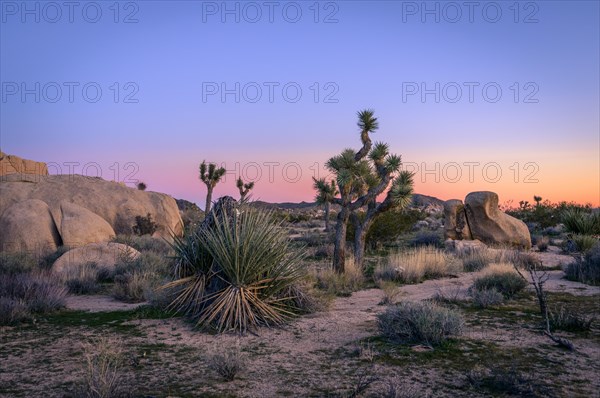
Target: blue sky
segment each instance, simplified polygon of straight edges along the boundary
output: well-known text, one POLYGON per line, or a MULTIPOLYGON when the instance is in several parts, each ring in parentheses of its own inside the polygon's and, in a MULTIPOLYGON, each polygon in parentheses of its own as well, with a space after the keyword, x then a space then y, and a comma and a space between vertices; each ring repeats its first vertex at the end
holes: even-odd
POLYGON ((498 191, 501 201, 529 199, 535 194, 553 200, 572 200, 600 204, 600 160, 599 1, 477 2, 471 18, 464 2, 405 2, 401 1, 273 2, 273 23, 266 2, 137 1, 128 2, 77 2, 69 22, 69 9, 57 2, 61 15, 47 2, 2 2, 0 70, 2 84, 1 145, 3 152, 49 162, 67 173, 65 162, 78 162, 73 171, 93 173, 92 162, 100 166, 103 178, 146 182, 149 188, 203 204, 205 189, 197 178, 197 166, 203 159, 223 163, 230 172, 227 180, 216 188, 215 195, 235 194, 234 177, 241 172, 246 179, 259 177, 253 197, 271 201, 312 200, 311 179, 328 158, 345 147, 359 147, 355 111, 374 107, 382 128, 373 137, 389 143, 410 168, 418 166, 417 191, 447 199, 481 189, 498 191), (234 91, 238 84, 239 103, 232 92, 221 98, 221 87, 234 91), (91 102, 98 87, 103 91, 97 102, 91 102), (422 87, 434 91, 438 92, 420 96, 422 87), (467 164, 475 162, 471 181, 467 164), (263 96, 254 103, 258 86, 263 96), (269 102, 269 87, 273 87, 273 100, 269 102), (23 87, 34 92, 23 97, 23 87), (412 95, 406 91, 417 87, 419 91, 412 95), (473 87, 473 99, 469 101, 469 87, 473 87), (55 101, 58 85, 62 97, 55 101), (463 95, 456 101, 457 86, 463 95), (69 102, 69 84, 74 96, 69 102), (294 103, 298 87, 302 92, 294 103))

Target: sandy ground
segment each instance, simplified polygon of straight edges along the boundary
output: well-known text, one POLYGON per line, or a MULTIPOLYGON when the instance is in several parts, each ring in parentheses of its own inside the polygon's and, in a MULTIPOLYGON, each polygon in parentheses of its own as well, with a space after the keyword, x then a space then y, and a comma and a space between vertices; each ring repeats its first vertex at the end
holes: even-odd
MULTIPOLYGON (((366 396, 383 396, 389 383, 400 383, 403 396, 423 397, 486 396, 469 390, 452 389, 464 382, 464 377, 453 368, 456 364, 439 360, 418 365, 418 355, 406 363, 394 364, 372 360, 379 355, 365 340, 378 335, 376 315, 386 309, 380 303, 384 293, 377 288, 355 292, 351 297, 337 298, 328 311, 300 317, 284 328, 262 329, 257 333, 244 336, 202 333, 180 318, 158 320, 140 319, 126 321, 124 325, 133 327, 136 333, 120 334, 110 329, 75 328, 70 327, 39 330, 31 329, 3 328, 0 332, 2 346, 0 358, 0 387, 21 386, 22 393, 10 392, 0 396, 67 397, 83 374, 81 343, 99 335, 111 335, 128 349, 136 368, 127 373, 127 381, 138 390, 163 392, 155 396, 229 396, 253 397, 302 396, 350 396, 365 374, 377 376, 367 391, 366 396), (235 381, 224 384, 207 365, 207 356, 237 346, 245 358, 245 369, 235 381), (169 395, 163 391, 176 391, 169 395)), ((493 344, 508 352, 529 347, 525 352, 533 358, 544 358, 533 362, 532 372, 539 372, 564 388, 560 396, 595 397, 600 389, 597 375, 600 371, 600 346, 597 339, 576 338, 577 353, 571 353, 558 349, 535 328, 526 326, 528 322, 507 324, 484 313, 467 327, 462 340, 493 344), (571 384, 582 380, 582 386, 571 388, 571 384)), ((441 294, 446 297, 464 299, 476 273, 464 273, 455 278, 430 280, 420 284, 400 286, 398 300, 423 300, 441 294)), ((105 296, 76 296, 68 299, 68 308, 93 312, 133 309, 141 304, 124 304, 105 296)), ((548 271, 547 291, 568 293, 577 296, 600 295, 600 288, 562 279, 563 271, 548 271)), ((552 261, 568 261, 553 254, 552 261)))

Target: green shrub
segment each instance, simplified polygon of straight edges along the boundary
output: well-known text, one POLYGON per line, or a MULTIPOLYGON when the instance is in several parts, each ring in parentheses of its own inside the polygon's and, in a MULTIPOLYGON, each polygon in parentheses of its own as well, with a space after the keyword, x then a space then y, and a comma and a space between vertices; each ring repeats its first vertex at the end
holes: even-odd
POLYGON ((588 251, 594 247, 594 245, 598 244, 599 240, 593 236, 587 235, 575 234, 571 236, 571 241, 573 242, 575 250, 579 252, 584 253, 588 251))
MULTIPOLYGON (((416 222, 425 218, 427 214, 422 211, 414 209, 399 211, 393 210, 385 212, 378 216, 372 224, 367 233, 365 242, 367 247, 371 249, 375 249, 379 246, 393 242, 401 235, 409 232, 416 222)), ((348 224, 346 239, 348 241, 354 241, 355 227, 352 219, 348 224)), ((364 213, 359 213, 359 219, 364 220, 364 213)))
POLYGON ((482 275, 476 278, 471 289, 479 291, 494 289, 503 295, 507 299, 512 298, 513 296, 527 287, 528 282, 524 279, 516 272, 511 264, 493 264, 482 271, 482 275))
POLYGON ((565 226, 567 231, 577 234, 588 235, 596 235, 600 234, 600 213, 596 212, 591 212, 578 208, 570 209, 563 212, 562 217, 562 221, 565 226))
POLYGON ((564 306, 559 307, 561 308, 550 310, 549 313, 549 321, 551 330, 561 330, 574 332, 587 331, 591 330, 592 325, 595 319, 593 316, 588 316, 568 309, 564 306))
POLYGON ((600 244, 597 244, 587 252, 583 258, 580 258, 566 267, 565 271, 567 279, 593 285, 600 285, 600 244))
POLYGON ((134 259, 129 259, 125 258, 119 261, 115 265, 115 275, 138 272, 136 273, 154 274, 157 278, 169 276, 170 272, 171 262, 161 255, 151 252, 143 252, 134 259))
POLYGON ((292 310, 282 304, 279 294, 300 280, 303 275, 301 265, 302 253, 293 249, 286 232, 279 223, 273 221, 271 213, 247 207, 242 207, 229 216, 225 210, 211 213, 213 227, 202 229, 189 237, 175 240, 176 261, 174 271, 177 279, 169 284, 165 288, 180 288, 182 292, 172 301, 172 307, 196 320, 198 326, 211 325, 220 331, 232 330, 243 333, 260 325, 270 325, 283 324, 292 314, 292 310))
POLYGON ((145 235, 152 235, 156 230, 158 226, 152 219, 152 215, 148 212, 147 216, 136 216, 135 221, 136 219, 136 224, 131 228, 135 234, 140 236, 145 235))
POLYGON ((473 299, 473 303, 480 308, 485 308, 502 304, 504 300, 504 295, 494 288, 489 289, 475 290, 474 289, 471 293, 473 299))
POLYGON ((389 307, 384 313, 378 315, 378 325, 382 334, 390 340, 402 343, 417 344, 424 344, 432 346, 439 345, 448 339, 461 333, 464 322, 460 314, 454 310, 449 309, 438 305, 432 302, 424 301, 426 302, 403 302, 397 305, 389 307))

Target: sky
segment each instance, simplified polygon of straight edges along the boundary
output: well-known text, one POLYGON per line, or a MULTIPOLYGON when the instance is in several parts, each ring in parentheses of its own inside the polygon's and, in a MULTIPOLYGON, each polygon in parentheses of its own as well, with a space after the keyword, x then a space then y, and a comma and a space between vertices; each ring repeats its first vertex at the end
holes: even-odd
POLYGON ((313 201, 312 177, 328 177, 325 162, 345 148, 360 148, 356 111, 373 108, 381 126, 372 139, 388 143, 392 152, 402 156, 403 168, 415 171, 415 192, 445 199, 463 199, 471 191, 491 190, 498 193, 502 203, 533 200, 533 194, 555 202, 564 200, 600 205, 600 11, 599 1, 415 1, 229 1, 90 1, 78 2, 1 1, 0 45, 0 149, 6 153, 49 163, 50 174, 82 174, 134 184, 143 180, 150 189, 204 205, 206 188, 198 178, 198 165, 204 160, 222 165, 228 171, 212 196, 238 195, 235 180, 239 176, 256 183, 252 198, 272 202, 313 201))

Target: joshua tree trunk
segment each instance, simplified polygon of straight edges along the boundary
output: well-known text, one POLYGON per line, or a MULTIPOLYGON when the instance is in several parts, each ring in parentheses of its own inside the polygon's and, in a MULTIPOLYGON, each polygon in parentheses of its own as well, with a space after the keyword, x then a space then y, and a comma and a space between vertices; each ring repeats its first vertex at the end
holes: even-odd
POLYGON ((325 210, 325 231, 328 232, 329 232, 330 228, 330 223, 329 219, 330 213, 330 203, 328 202, 326 202, 324 206, 325 207, 324 212, 325 210))
POLYGON ((342 208, 338 214, 337 220, 335 240, 333 262, 333 266, 335 270, 339 273, 343 273, 345 269, 345 257, 346 237, 347 225, 350 214, 350 211, 347 206, 342 208))
POLYGON ((205 209, 205 214, 208 215, 210 211, 212 202, 212 191, 213 191, 212 187, 208 186, 207 193, 205 209))

